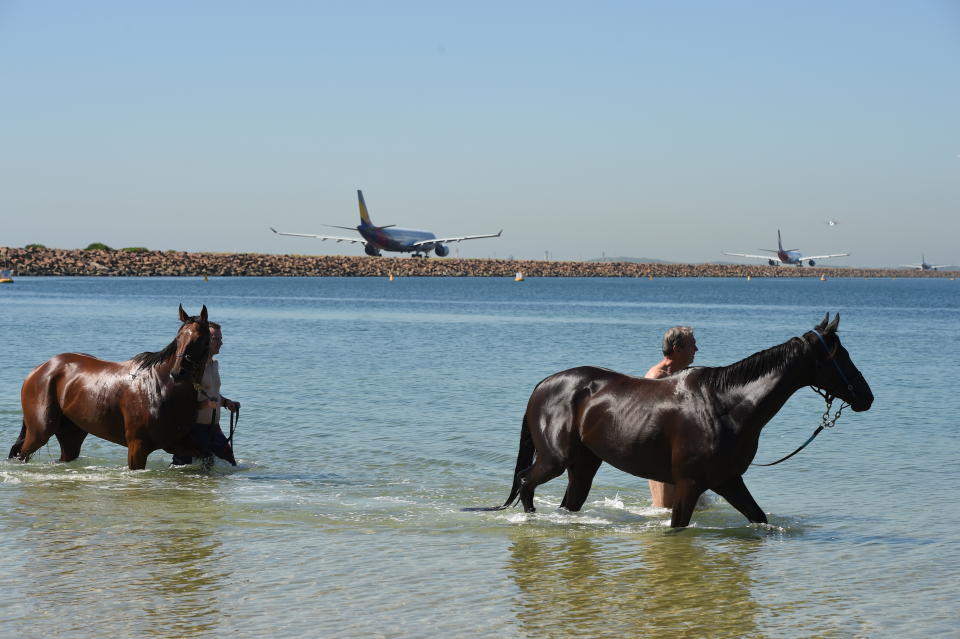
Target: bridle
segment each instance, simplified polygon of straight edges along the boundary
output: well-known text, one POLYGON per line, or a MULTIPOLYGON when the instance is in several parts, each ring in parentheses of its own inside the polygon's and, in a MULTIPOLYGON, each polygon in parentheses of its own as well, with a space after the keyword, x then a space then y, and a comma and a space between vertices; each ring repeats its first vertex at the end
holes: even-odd
MULTIPOLYGON (((750 463, 754 466, 772 466, 787 460, 798 453, 816 438, 819 433, 826 429, 833 428, 840 417, 843 410, 850 405, 841 400, 841 407, 831 416, 830 414, 835 396, 823 389, 811 384, 812 390, 824 398, 826 405, 825 410, 821 417, 821 423, 807 440, 791 453, 774 462, 763 464, 750 463)), ((827 354, 826 361, 832 362, 841 379, 845 384, 852 395, 856 396, 855 390, 835 359, 836 346, 832 352, 827 345, 821 333, 814 328, 811 332, 816 335, 827 354)), ((820 367, 820 360, 817 360, 816 365, 820 367)))
MULTIPOLYGON (((814 328, 811 332, 816 335, 827 354, 826 360, 831 362, 841 379, 846 385, 847 390, 855 397, 856 393, 853 386, 848 379, 840 367, 835 358, 836 352, 836 346, 832 352, 827 345, 821 333, 814 328)), ((828 396, 826 392, 816 387, 812 387, 827 400, 828 396)), ((820 363, 818 359, 817 366, 820 363)))
POLYGON ((185 370, 192 378, 194 387, 198 389, 200 383, 198 372, 202 371, 205 363, 199 361, 193 357, 185 350, 183 353, 175 355, 175 359, 181 360, 181 370, 185 370))

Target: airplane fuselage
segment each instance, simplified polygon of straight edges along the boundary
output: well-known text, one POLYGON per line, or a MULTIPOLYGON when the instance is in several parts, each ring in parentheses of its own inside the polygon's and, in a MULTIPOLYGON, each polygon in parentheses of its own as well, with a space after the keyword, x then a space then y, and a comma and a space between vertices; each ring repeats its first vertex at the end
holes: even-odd
POLYGON ((779 260, 784 264, 797 265, 802 263, 802 254, 797 251, 787 251, 781 250, 777 252, 779 260))
POLYGON ((364 239, 379 250, 398 252, 413 252, 418 253, 425 252, 424 247, 413 246, 414 243, 436 239, 436 234, 426 231, 393 227, 389 228, 382 228, 373 226, 359 225, 356 229, 364 239))

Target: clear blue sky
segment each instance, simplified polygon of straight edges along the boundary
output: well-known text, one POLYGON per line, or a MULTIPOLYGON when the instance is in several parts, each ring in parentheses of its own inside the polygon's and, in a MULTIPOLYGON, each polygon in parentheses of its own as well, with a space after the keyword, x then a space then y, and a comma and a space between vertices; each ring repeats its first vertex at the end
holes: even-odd
POLYGON ((178 2, 0 0, 0 245, 74 248, 93 242, 158 249, 362 254, 360 247, 272 235, 267 226, 300 232, 327 232, 320 224, 357 224, 356 189, 363 188, 374 222, 431 230, 440 235, 505 231, 502 238, 461 243, 460 256, 575 259, 601 256, 641 256, 695 262, 720 260, 720 249, 752 252, 775 245, 777 227, 789 245, 808 253, 851 251, 840 263, 874 266, 918 261, 960 262, 960 4, 953 0, 766 2, 178 2))

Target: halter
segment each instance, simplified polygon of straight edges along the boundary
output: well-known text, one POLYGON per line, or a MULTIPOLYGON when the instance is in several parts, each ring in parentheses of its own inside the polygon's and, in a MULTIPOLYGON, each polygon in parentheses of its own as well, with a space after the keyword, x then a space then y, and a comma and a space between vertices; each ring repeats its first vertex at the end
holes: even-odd
MULTIPOLYGON (((849 405, 844 401, 831 418, 830 413, 835 397, 826 391, 815 386, 811 385, 811 389, 823 397, 826 403, 826 407, 821 419, 821 423, 807 440, 791 453, 774 462, 763 464, 750 463, 754 466, 772 466, 787 460, 797 454, 815 439, 824 429, 833 428, 840 417, 843 410, 849 405)), ((856 392, 834 358, 835 352, 831 352, 820 332, 814 329, 812 331, 818 338, 828 355, 827 360, 832 362, 842 381, 847 384, 847 389, 856 397, 856 392)))

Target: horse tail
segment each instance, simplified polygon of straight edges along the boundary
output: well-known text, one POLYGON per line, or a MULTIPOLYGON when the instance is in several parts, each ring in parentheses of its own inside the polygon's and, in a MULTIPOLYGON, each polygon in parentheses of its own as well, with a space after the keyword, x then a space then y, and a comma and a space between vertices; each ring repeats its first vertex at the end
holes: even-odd
POLYGON ((25 440, 26 428, 25 420, 23 420, 21 430, 17 440, 11 448, 9 453, 8 458, 13 458, 19 455, 24 441, 25 440))
POLYGON ((525 413, 522 423, 519 448, 512 487, 509 495, 505 502, 500 506, 490 507, 464 508, 463 511, 497 511, 506 509, 514 505, 518 499, 521 485, 520 474, 532 464, 535 450, 529 428, 527 417, 525 413))
POLYGON ((533 461, 535 450, 529 428, 527 415, 525 414, 522 421, 521 432, 519 447, 513 482, 510 493, 503 505, 497 508, 499 510, 505 509, 514 505, 518 499, 521 485, 520 475, 522 471, 530 467, 533 461))

